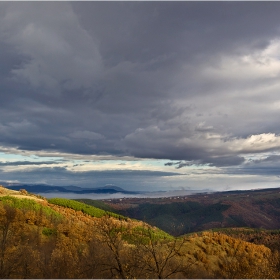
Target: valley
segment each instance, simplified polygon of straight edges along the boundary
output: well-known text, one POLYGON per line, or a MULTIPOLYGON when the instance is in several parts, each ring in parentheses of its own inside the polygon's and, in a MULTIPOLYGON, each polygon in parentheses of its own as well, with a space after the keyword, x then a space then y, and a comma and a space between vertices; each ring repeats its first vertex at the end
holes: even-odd
POLYGON ((174 235, 181 235, 187 233, 200 231, 215 228, 244 227, 270 229, 276 229, 280 228, 280 188, 267 189, 240 191, 234 191, 198 194, 194 195, 178 197, 150 198, 131 198, 113 199, 100 201, 88 200, 78 200, 93 205, 97 205, 129 217, 145 221, 166 231, 174 235))

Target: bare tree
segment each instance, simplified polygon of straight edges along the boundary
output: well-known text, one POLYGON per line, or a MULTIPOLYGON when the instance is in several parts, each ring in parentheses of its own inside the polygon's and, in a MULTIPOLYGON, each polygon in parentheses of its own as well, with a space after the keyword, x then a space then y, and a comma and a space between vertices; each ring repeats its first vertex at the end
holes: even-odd
POLYGON ((126 278, 130 278, 129 267, 128 263, 125 261, 127 252, 125 248, 124 243, 125 243, 122 238, 122 234, 126 231, 126 227, 122 223, 122 221, 118 221, 117 225, 116 221, 108 217, 101 217, 97 223, 96 228, 96 233, 100 242, 103 246, 105 250, 101 253, 104 255, 100 255, 100 260, 99 264, 105 268, 103 269, 111 273, 110 277, 115 277, 124 279, 126 278))
POLYGON ((139 235, 135 237, 136 239, 135 259, 134 263, 138 264, 138 270, 141 270, 142 277, 147 278, 153 278, 164 279, 176 276, 177 278, 180 277, 184 278, 185 276, 189 274, 190 268, 194 263, 185 256, 182 252, 182 248, 185 243, 185 238, 159 238, 151 227, 144 225, 139 235))

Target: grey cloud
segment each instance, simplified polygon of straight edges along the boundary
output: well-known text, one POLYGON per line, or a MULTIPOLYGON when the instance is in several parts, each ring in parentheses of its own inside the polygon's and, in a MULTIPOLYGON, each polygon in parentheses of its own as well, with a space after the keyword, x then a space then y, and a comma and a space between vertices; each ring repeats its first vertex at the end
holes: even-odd
POLYGON ((245 138, 249 135, 265 133, 280 133, 279 120, 278 94, 280 89, 277 73, 272 77, 265 71, 252 75, 252 71, 239 72, 244 65, 252 70, 257 69, 258 56, 280 36, 279 21, 280 2, 100 2, 73 2, 1 3, 0 16, 0 101, 0 145, 35 151, 54 151, 81 154, 129 156, 164 159, 177 161, 176 167, 192 164, 224 167, 245 165, 243 155, 228 148, 226 139, 245 138), (251 67, 240 60, 255 54, 251 67), (224 69, 224 60, 232 63, 231 67, 224 69), (220 137, 219 141, 214 140, 215 135, 220 137))
POLYGON ((60 90, 87 88, 91 86, 102 66, 101 58, 94 40, 80 27, 76 16, 73 12, 71 6, 67 3, 34 3, 31 5, 28 3, 19 3, 5 6, 6 10, 5 16, 1 18, 1 28, 2 34, 9 34, 9 36, 2 36, 2 40, 12 45, 17 53, 24 56, 25 60, 18 67, 11 70, 12 74, 24 82, 27 81, 29 84, 40 92, 44 92, 53 93, 60 90))
POLYGON ((165 166, 175 166, 176 169, 179 169, 183 167, 190 166, 194 166, 194 165, 198 166, 203 165, 203 163, 199 161, 195 160, 191 161, 185 161, 173 162, 169 162, 165 163, 165 166))
POLYGON ((184 58, 194 58, 197 53, 202 54, 219 51, 226 48, 234 49, 241 44, 243 46, 250 42, 250 48, 253 42, 256 47, 263 47, 262 42, 266 43, 267 38, 279 31, 277 26, 279 5, 275 3, 264 4, 266 3, 219 2, 213 3, 202 2, 198 3, 186 2, 168 2, 116 3, 99 3, 90 2, 83 5, 73 3, 74 9, 80 16, 80 20, 91 34, 96 34, 101 39, 101 45, 105 56, 111 53, 111 61, 121 59, 131 61, 153 60, 156 56, 173 53, 184 58), (96 27, 101 24, 101 28, 96 27))
POLYGON ((172 166, 177 165, 181 163, 181 161, 177 162, 169 162, 165 163, 165 166, 172 166))
POLYGON ((257 164, 276 163, 280 162, 280 156, 278 155, 271 155, 269 156, 268 156, 264 158, 260 159, 250 160, 249 164, 257 164))
POLYGON ((13 162, 0 162, 0 166, 16 166, 33 165, 37 165, 35 166, 44 165, 52 165, 57 164, 62 162, 64 161, 42 161, 38 162, 30 161, 15 161, 13 162))
POLYGON ((240 165, 245 162, 245 158, 244 157, 236 156, 224 156, 222 157, 218 157, 206 158, 206 157, 202 160, 183 161, 175 162, 169 162, 164 165, 169 166, 175 166, 176 170, 184 167, 193 166, 202 166, 206 165, 210 166, 221 167, 236 166, 240 165))
POLYGON ((204 123, 200 123, 196 126, 195 130, 199 132, 208 132, 213 131, 213 126, 205 126, 204 123))
POLYGON ((178 169, 184 166, 209 164, 211 166, 223 166, 238 165, 244 162, 244 157, 235 154, 235 152, 231 152, 223 143, 227 142, 223 139, 216 140, 216 138, 210 138, 208 134, 208 129, 202 130, 199 134, 195 133, 191 128, 185 127, 170 127, 163 129, 157 126, 154 126, 147 129, 138 129, 133 133, 126 136, 124 144, 125 148, 130 152, 135 154, 139 157, 151 157, 156 158, 177 160, 179 159, 183 160, 176 164, 178 169))
POLYGON ((94 140, 99 140, 104 138, 104 136, 98 133, 97 133, 90 131, 76 131, 72 133, 69 136, 73 138, 78 138, 94 140))
POLYGON ((234 156, 230 156, 214 157, 210 158, 212 159, 204 160, 206 164, 207 163, 210 162, 210 166, 215 166, 219 167, 230 166, 240 165, 245 162, 245 158, 241 156, 236 156, 232 155, 234 156))
POLYGON ((277 166, 271 166, 267 167, 261 166, 257 166, 253 167, 248 167, 236 168, 226 169, 224 170, 225 174, 230 174, 245 175, 249 175, 268 176, 280 176, 280 168, 277 166))

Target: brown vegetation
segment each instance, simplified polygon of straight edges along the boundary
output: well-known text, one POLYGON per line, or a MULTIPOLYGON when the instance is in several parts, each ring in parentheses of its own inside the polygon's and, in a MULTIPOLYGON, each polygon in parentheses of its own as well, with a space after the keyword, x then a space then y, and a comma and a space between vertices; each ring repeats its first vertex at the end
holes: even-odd
POLYGON ((279 278, 279 260, 277 252, 272 253, 270 249, 262 245, 256 245, 217 232, 207 232, 200 234, 195 234, 185 237, 174 238, 145 223, 128 219, 122 220, 110 217, 95 218, 81 212, 55 205, 42 201, 42 205, 56 212, 47 212, 42 208, 35 210, 24 208, 16 208, 0 201, 0 278, 65 278, 154 278, 162 279, 173 278, 279 278))

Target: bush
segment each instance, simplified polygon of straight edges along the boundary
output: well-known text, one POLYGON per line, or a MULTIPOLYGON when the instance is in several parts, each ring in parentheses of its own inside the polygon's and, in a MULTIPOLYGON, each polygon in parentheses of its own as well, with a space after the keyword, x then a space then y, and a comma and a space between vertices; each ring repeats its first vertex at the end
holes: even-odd
POLYGON ((28 195, 28 193, 25 189, 21 189, 19 190, 20 194, 24 195, 28 195))
POLYGON ((43 227, 42 233, 43 235, 48 236, 56 235, 57 234, 57 230, 45 227, 44 229, 43 227))

